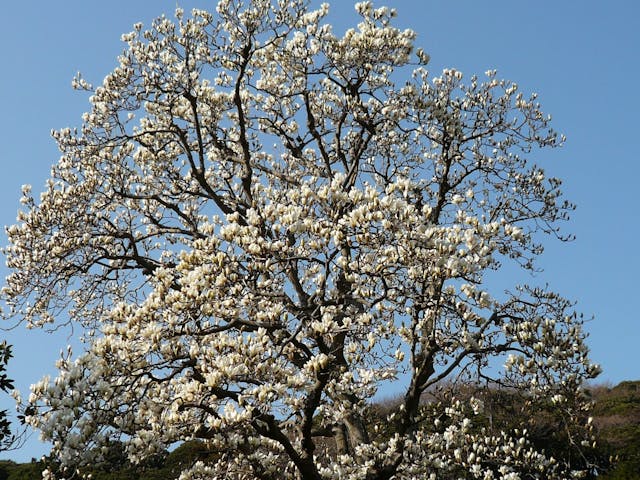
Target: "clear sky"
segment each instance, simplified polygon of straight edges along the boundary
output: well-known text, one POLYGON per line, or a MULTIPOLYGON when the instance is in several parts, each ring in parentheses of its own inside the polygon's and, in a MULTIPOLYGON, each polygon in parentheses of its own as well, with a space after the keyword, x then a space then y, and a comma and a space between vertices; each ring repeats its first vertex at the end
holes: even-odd
MULTIPOLYGON (((565 195, 579 206, 565 231, 576 233, 577 239, 570 244, 549 241, 541 265, 545 270, 539 279, 578 303, 578 309, 594 319, 587 323, 593 360, 604 366, 601 381, 615 382, 640 378, 640 326, 637 302, 640 296, 640 255, 637 244, 640 233, 640 164, 635 143, 639 136, 636 114, 640 111, 640 3, 635 0, 602 0, 520 2, 512 0, 393 0, 373 2, 398 8, 398 24, 418 32, 418 42, 432 57, 430 68, 434 73, 451 66, 468 75, 495 68, 500 76, 517 82, 524 92, 537 91, 544 110, 554 116, 554 127, 569 137, 564 149, 543 152, 534 158, 550 173, 565 179, 565 195)), ((71 79, 78 70, 95 85, 116 65, 116 56, 124 49, 119 37, 139 21, 146 24, 163 12, 172 15, 176 1, 111 0, 107 2, 23 0, 3 3, 0 19, 0 160, 3 171, 0 177, 0 225, 14 223, 22 183, 33 184, 34 193, 40 191, 58 154, 49 130, 80 125, 80 115, 89 107, 86 96, 70 89, 71 79)), ((30 386, 47 373, 54 374, 53 363, 74 333, 66 331, 51 335, 19 328, 1 334, 14 344, 15 356, 8 369, 25 396, 30 386)), ((49 451, 34 434, 22 449, 0 456, 26 462, 49 451)), ((333 0, 331 17, 339 30, 356 21, 351 1, 333 0)), ((216 2, 182 0, 179 4, 187 10, 195 6, 213 9, 216 2)), ((2 396, 0 408, 14 409, 11 399, 2 396)), ((3 234, 0 243, 7 243, 3 234)))

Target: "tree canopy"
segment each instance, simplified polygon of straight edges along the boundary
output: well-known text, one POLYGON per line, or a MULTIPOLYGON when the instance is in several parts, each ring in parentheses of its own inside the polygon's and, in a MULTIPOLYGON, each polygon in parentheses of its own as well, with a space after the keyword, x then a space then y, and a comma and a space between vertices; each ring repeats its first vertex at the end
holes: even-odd
POLYGON ((81 127, 53 132, 62 153, 39 200, 25 186, 18 223, 8 228, 7 262, 11 270, 3 292, 11 314, 42 328, 66 321, 83 327, 85 351, 59 359, 59 377, 36 384, 25 407, 27 421, 53 443, 55 456, 68 467, 95 462, 102 446, 121 440, 131 460, 141 460, 185 440, 200 439, 216 456, 184 467, 179 479, 240 478, 268 479, 577 478, 591 467, 580 453, 592 440, 582 382, 600 370, 589 361, 580 319, 570 302, 544 285, 527 285, 546 238, 569 239, 559 228, 574 206, 562 197, 561 182, 531 160, 531 152, 563 144, 535 98, 491 71, 467 78, 451 68, 434 77, 426 68, 428 56, 414 45, 416 33, 393 27, 394 10, 364 2, 355 4, 361 23, 339 35, 325 20, 328 4, 314 9, 304 0, 220 0, 214 12, 177 10, 175 21, 161 16, 146 30, 139 24, 122 38, 128 45, 117 66, 96 89, 78 75, 75 86, 93 93, 81 127), (497 430, 477 420, 484 407, 481 396, 429 395, 459 382, 516 393, 528 412, 553 415, 571 453, 555 459, 532 443, 523 429, 497 430), (506 292, 490 291, 487 273, 519 266, 523 282, 506 292), (371 401, 383 385, 401 392, 400 401, 381 418, 368 415, 371 401))

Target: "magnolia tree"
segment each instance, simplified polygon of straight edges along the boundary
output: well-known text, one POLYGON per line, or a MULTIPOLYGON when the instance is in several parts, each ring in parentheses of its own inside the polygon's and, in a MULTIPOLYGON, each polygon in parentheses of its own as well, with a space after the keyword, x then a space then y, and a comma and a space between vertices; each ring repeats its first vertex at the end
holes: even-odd
POLYGON ((489 292, 486 273, 517 265, 526 281, 546 236, 567 239, 557 229, 573 206, 561 198, 560 183, 526 158, 535 147, 556 147, 562 143, 533 96, 522 95, 516 84, 498 79, 494 71, 467 79, 453 69, 432 78, 425 67, 429 57, 414 46, 415 32, 392 26, 394 11, 364 2, 354 5, 362 21, 340 35, 326 22, 327 4, 313 10, 305 0, 221 0, 214 12, 177 10, 175 22, 161 16, 145 31, 140 24, 123 37, 128 46, 114 71, 95 89, 79 76, 74 86, 93 93, 81 127, 53 133, 62 154, 39 201, 25 188, 18 224, 8 228, 9 244, 5 251, 11 271, 3 291, 10 313, 30 326, 47 327, 62 321, 82 326, 85 349, 81 356, 63 355, 56 380, 37 383, 24 407, 28 422, 42 433, 63 466, 73 467, 98 460, 102 446, 120 438, 135 461, 180 442, 200 438, 212 454, 181 472, 180 479, 253 479, 565 478, 582 475, 574 458, 591 439, 580 384, 599 370, 589 361, 579 318, 568 301, 544 287, 519 285, 506 292, 489 292), (481 396, 424 396, 457 383, 518 393, 525 410, 553 416, 572 450, 573 458, 555 458, 534 446, 524 428, 500 432, 485 421, 481 396), (380 389, 400 395, 385 414, 371 415, 372 399, 380 389))

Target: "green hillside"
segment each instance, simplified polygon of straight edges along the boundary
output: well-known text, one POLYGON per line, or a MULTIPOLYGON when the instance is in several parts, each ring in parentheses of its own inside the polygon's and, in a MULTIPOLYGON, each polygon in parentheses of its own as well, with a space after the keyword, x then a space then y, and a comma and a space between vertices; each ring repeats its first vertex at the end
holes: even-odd
POLYGON ((603 452, 605 458, 612 457, 612 468, 600 478, 608 480, 625 480, 640 479, 640 381, 625 381, 613 388, 599 387, 594 388, 591 392, 595 401, 594 416, 594 421, 598 430, 600 443, 599 449, 603 452))

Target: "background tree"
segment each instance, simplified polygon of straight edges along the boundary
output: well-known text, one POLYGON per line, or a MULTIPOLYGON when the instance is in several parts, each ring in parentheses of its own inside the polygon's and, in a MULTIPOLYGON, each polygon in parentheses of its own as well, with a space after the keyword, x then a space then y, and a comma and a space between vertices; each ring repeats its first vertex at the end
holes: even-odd
MULTIPOLYGON (((0 342, 0 390, 7 393, 14 389, 14 382, 8 376, 6 372, 6 368, 9 361, 12 357, 11 346, 5 341, 0 342)), ((11 430, 11 424, 8 418, 8 412, 5 410, 0 410, 0 451, 5 451, 14 447, 17 443, 18 439, 11 430)))
POLYGON ((85 327, 86 352, 60 358, 58 379, 35 384, 27 409, 29 422, 53 442, 55 455, 67 466, 91 462, 102 445, 121 439, 133 461, 161 452, 170 444, 196 438, 217 455, 186 468, 180 478, 566 478, 590 467, 584 457, 553 458, 533 446, 522 429, 496 432, 474 427, 482 399, 450 396, 422 403, 424 391, 459 382, 520 392, 529 412, 553 412, 574 456, 591 441, 581 383, 599 372, 589 361, 579 318, 568 301, 545 287, 520 285, 505 293, 489 293, 485 274, 511 264, 532 272, 545 235, 566 240, 558 228, 573 206, 561 198, 560 183, 526 158, 535 147, 556 147, 562 142, 535 100, 489 71, 482 80, 450 69, 430 80, 423 51, 414 47, 415 32, 392 27, 393 11, 362 2, 355 5, 362 22, 339 37, 325 21, 328 5, 312 10, 305 1, 221 0, 214 13, 195 10, 189 18, 179 9, 175 23, 162 16, 146 31, 140 25, 123 37, 128 46, 117 67, 96 90, 79 76, 74 84, 93 93, 81 129, 64 129, 53 134, 63 154, 37 203, 26 186, 18 224, 9 228, 7 303, 31 325, 45 326, 62 318, 85 327), (402 401, 382 419, 367 417, 370 400, 384 383, 403 390, 402 401))

